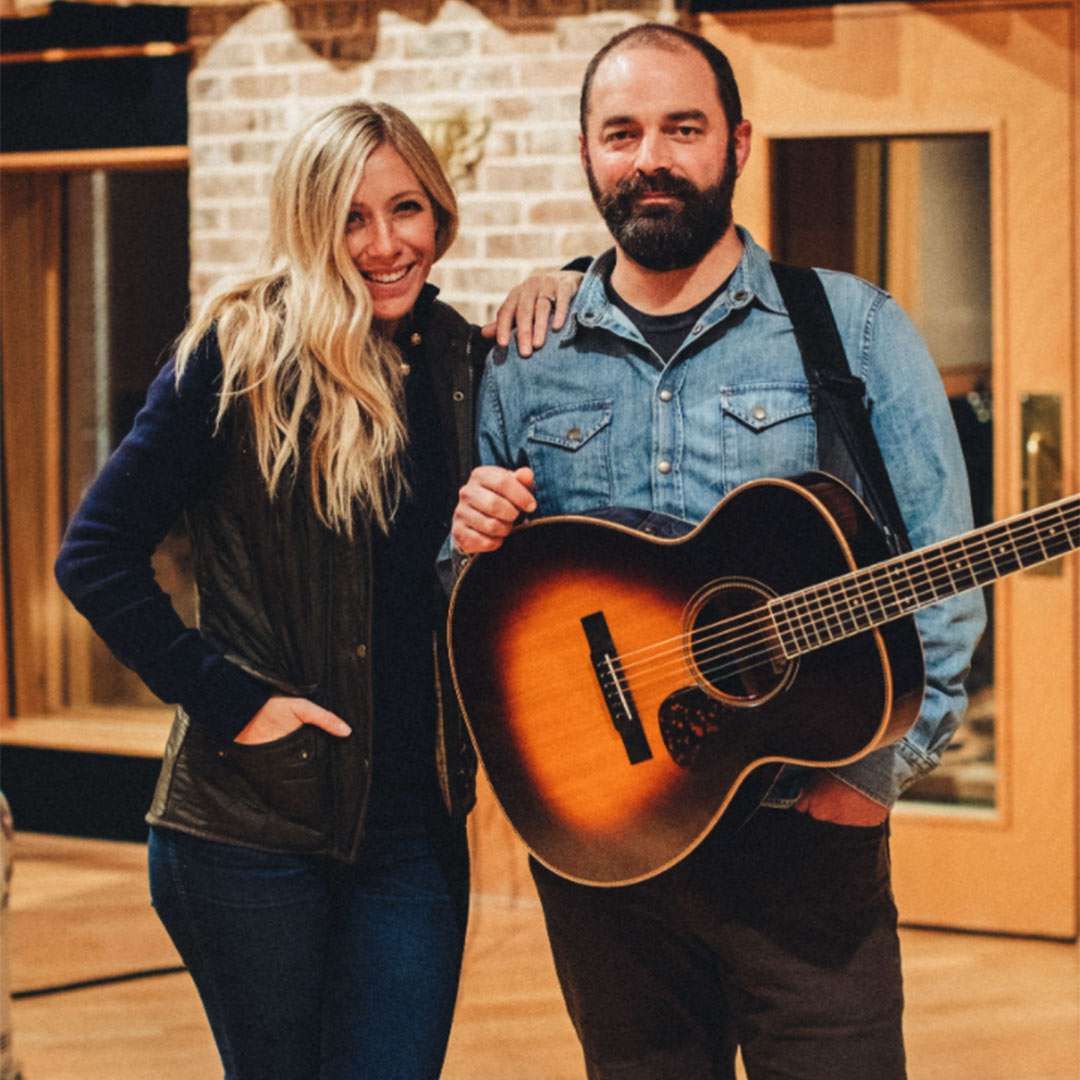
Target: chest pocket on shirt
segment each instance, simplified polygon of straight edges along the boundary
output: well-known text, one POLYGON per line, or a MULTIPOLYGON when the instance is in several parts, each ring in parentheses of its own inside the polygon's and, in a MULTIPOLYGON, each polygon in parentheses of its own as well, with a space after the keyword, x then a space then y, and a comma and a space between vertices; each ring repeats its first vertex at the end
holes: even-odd
POLYGON ((610 440, 612 401, 596 401, 577 406, 554 409, 530 418, 527 433, 529 463, 536 476, 538 502, 545 513, 577 512, 611 505, 613 485, 610 440))
POLYGON ((817 467, 817 442, 808 385, 804 384, 761 383, 728 388, 721 392, 721 445, 725 486, 730 487, 764 476, 789 477, 817 467))

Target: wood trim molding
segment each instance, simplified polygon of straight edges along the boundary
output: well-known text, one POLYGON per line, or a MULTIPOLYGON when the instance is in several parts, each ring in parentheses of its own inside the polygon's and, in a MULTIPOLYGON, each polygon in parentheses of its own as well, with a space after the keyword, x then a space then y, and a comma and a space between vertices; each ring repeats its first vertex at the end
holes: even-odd
POLYGON ((143 171, 162 170, 179 170, 187 168, 190 155, 187 145, 45 151, 33 151, 0 153, 0 173, 80 172, 101 169, 119 169, 143 171))

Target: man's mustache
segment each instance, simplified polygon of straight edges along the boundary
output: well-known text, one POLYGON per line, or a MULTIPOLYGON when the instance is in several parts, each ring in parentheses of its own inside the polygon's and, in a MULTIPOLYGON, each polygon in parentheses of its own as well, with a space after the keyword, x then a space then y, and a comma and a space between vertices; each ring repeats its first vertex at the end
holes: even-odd
POLYGON ((651 195, 671 195, 686 201, 700 194, 699 190, 688 180, 661 172, 646 177, 641 175, 633 176, 618 182, 611 195, 621 201, 632 202, 637 199, 651 195))

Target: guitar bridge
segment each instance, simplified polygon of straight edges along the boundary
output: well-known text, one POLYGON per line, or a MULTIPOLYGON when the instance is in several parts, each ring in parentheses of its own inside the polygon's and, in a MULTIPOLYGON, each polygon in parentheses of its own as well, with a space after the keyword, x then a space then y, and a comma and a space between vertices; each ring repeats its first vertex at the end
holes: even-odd
POLYGON ((653 757, 631 694, 623 676, 622 668, 603 612, 596 612, 582 618, 581 622, 590 650, 590 656, 599 687, 613 724, 622 740, 631 764, 637 764, 653 757))

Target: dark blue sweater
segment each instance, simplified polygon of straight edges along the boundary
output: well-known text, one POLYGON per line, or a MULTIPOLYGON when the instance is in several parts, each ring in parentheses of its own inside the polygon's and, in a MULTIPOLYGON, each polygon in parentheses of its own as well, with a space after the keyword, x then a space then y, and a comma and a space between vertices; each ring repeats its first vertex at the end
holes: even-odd
MULTIPOLYGON (((223 467, 230 434, 228 423, 213 431, 222 361, 212 334, 191 357, 178 390, 171 360, 156 377, 132 429, 109 460, 71 520, 55 569, 62 589, 122 662, 135 671, 162 700, 180 703, 195 723, 204 725, 223 741, 233 738, 275 691, 226 659, 221 646, 183 623, 154 579, 150 559, 155 547, 223 467)), ((444 533, 453 493, 444 460, 432 385, 426 367, 415 363, 405 389, 410 442, 405 465, 411 492, 397 511, 388 537, 373 529, 372 556, 374 577, 372 654, 375 710, 375 784, 369 806, 372 817, 394 819, 416 804, 415 792, 434 787, 434 701, 431 634, 434 611, 434 559, 444 533)))

